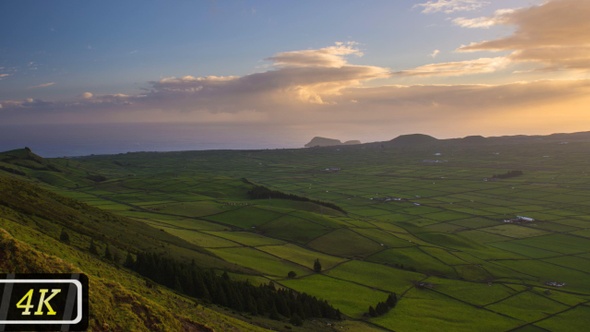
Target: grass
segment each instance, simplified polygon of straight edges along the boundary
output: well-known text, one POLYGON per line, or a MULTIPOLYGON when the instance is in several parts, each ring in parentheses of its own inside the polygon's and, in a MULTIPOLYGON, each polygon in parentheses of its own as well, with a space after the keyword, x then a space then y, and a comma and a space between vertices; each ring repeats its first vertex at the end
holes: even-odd
POLYGON ((207 219, 244 229, 249 229, 268 222, 275 219, 279 218, 282 214, 272 211, 271 211, 253 206, 245 206, 247 207, 240 208, 214 215, 207 217, 207 219))
POLYGON ((575 270, 584 272, 590 274, 590 260, 579 257, 573 256, 560 256, 562 257, 547 258, 543 260, 543 261, 564 267, 575 270))
POLYGON ((551 234, 543 236, 527 239, 520 240, 518 243, 565 254, 571 254, 587 252, 590 245, 590 239, 583 238, 564 234, 551 234))
POLYGON ((260 231, 269 236, 279 238, 288 241, 303 244, 317 237, 330 232, 330 229, 324 226, 305 219, 300 218, 289 215, 285 215, 274 220, 259 227, 260 231))
POLYGON ((360 256, 365 256, 383 249, 379 243, 366 237, 360 235, 349 229, 339 229, 319 237, 308 243, 308 246, 314 249, 331 255, 347 257, 360 256))
POLYGON ((370 320, 374 323, 395 331, 422 331, 440 328, 446 331, 504 331, 517 326, 521 322, 483 309, 479 309, 431 291, 414 289, 404 295, 395 308, 385 315, 370 320))
POLYGON ((512 238, 523 238, 539 236, 549 234, 545 231, 536 229, 529 227, 525 227, 512 224, 503 224, 505 225, 500 225, 492 227, 488 227, 484 229, 487 232, 504 236, 512 238))
POLYGON ((558 314, 535 324, 538 326, 551 331, 582 331, 587 329, 590 322, 590 306, 586 305, 580 305, 582 306, 577 306, 570 310, 558 314))
POLYGON ((455 280, 432 277, 428 279, 428 281, 434 283, 436 291, 442 293, 473 305, 482 307, 509 297, 517 293, 518 292, 500 283, 474 282, 463 282, 455 280))
POLYGON ((319 259, 323 269, 329 269, 336 265, 345 261, 345 259, 338 257, 328 255, 291 244, 285 244, 278 246, 262 246, 258 248, 260 250, 281 258, 295 263, 302 266, 307 266, 311 268, 316 259, 319 259))
POLYGON ((527 291, 506 299, 498 303, 493 304, 485 307, 487 308, 524 321, 535 321, 567 309, 569 307, 546 298, 533 292, 527 291))
POLYGON ((539 248, 528 246, 517 242, 511 241, 507 241, 505 242, 501 242, 490 244, 494 247, 516 253, 531 258, 541 258, 552 257, 560 255, 560 253, 554 252, 539 248))
POLYGON ((205 202, 190 202, 172 203, 168 203, 153 205, 149 205, 147 208, 160 212, 165 213, 169 213, 177 215, 182 215, 190 217, 202 217, 215 214, 221 213, 226 211, 227 207, 221 204, 213 202, 203 201, 205 202))
POLYGON ((374 228, 358 228, 354 231, 361 235, 374 240, 387 247, 408 247, 409 245, 408 241, 400 238, 389 232, 374 228))
POLYGON ((344 314, 354 318, 360 318, 363 313, 367 311, 369 306, 375 306, 377 302, 384 301, 387 297, 387 293, 371 289, 371 288, 347 281, 332 278, 319 274, 315 274, 304 278, 282 281, 281 284, 293 289, 318 296, 327 300, 344 314))
POLYGON ((226 240, 221 237, 210 235, 206 233, 187 230, 183 229, 162 227, 163 230, 182 239, 183 239, 190 243, 193 243, 201 247, 208 248, 233 247, 240 246, 240 244, 238 243, 226 240))
POLYGON ((256 233, 241 231, 224 231, 222 232, 218 231, 208 233, 210 234, 227 239, 231 241, 239 243, 245 246, 256 246, 279 245, 285 243, 280 240, 273 239, 256 233))
POLYGON ((423 252, 418 247, 412 247, 410 248, 402 248, 388 249, 367 258, 372 262, 398 266, 405 270, 416 271, 423 273, 439 275, 447 275, 454 276, 454 269, 435 258, 423 252))
POLYGON ((513 269, 519 271, 529 276, 531 281, 533 280, 539 284, 543 284, 548 281, 567 282, 566 290, 571 291, 582 292, 586 293, 590 291, 590 280, 587 273, 581 272, 545 262, 536 260, 505 260, 497 263, 499 264, 513 269))
POLYGON ((0 217, 0 252, 9 253, 0 263, 0 270, 21 273, 37 273, 41 271, 48 273, 64 273, 83 272, 89 277, 89 308, 89 330, 103 329, 106 323, 112 329, 120 330, 149 331, 171 329, 183 330, 181 322, 185 322, 184 328, 202 328, 208 326, 215 329, 234 328, 244 331, 266 331, 261 328, 202 306, 199 310, 195 310, 195 304, 193 300, 183 297, 162 287, 156 286, 145 288, 146 281, 111 264, 78 249, 55 240, 42 233, 0 217))
POLYGON ((280 259, 276 257, 255 249, 242 247, 238 248, 209 249, 218 256, 231 263, 257 271, 258 271, 264 275, 275 278, 283 278, 287 276, 290 271, 294 271, 298 275, 304 275, 309 274, 311 270, 280 259))
POLYGON ((425 276, 419 273, 386 267, 379 264, 359 261, 351 261, 343 264, 325 273, 332 277, 349 281, 368 286, 375 289, 400 294, 411 287, 413 281, 422 280, 425 276))

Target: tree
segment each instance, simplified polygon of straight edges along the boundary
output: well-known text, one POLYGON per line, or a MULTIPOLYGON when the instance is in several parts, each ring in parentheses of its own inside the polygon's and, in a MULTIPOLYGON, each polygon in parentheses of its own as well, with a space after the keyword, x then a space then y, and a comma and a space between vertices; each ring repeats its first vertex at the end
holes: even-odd
POLYGON ((379 316, 383 315, 389 311, 389 308, 385 302, 379 302, 376 307, 375 310, 378 316, 379 316))
POLYGON ((109 248, 109 247, 108 243, 105 248, 104 258, 108 260, 112 260, 113 258, 109 248))
POLYGON ((121 256, 119 251, 115 250, 113 254, 112 253, 113 261, 117 264, 119 264, 121 260, 121 256))
POLYGON ((391 293, 388 297, 386 301, 387 306, 391 308, 395 307, 397 303, 397 297, 396 293, 391 293))
POLYGON ((89 248, 89 252, 93 254, 98 255, 98 251, 93 239, 92 238, 90 244, 89 248))
POLYGON ((296 272, 292 271, 289 271, 288 276, 288 278, 292 278, 291 279, 296 277, 297 276, 296 272))
POLYGON ((322 269, 321 262, 320 264, 319 259, 316 259, 314 263, 314 264, 313 268, 316 273, 320 273, 322 269))
POLYGON ((128 251, 126 258, 125 262, 124 262, 123 266, 127 268, 133 268, 135 263, 135 261, 130 253, 128 251))
POLYGON ((277 310, 276 306, 273 305, 271 308, 270 315, 269 313, 269 318, 273 320, 280 320, 280 317, 277 310))
POLYGON ((60 241, 65 243, 68 244, 70 243, 70 238, 68 233, 62 227, 62 230, 60 236, 60 241))
POLYGON ((368 313, 370 317, 376 317, 377 315, 376 311, 375 310, 372 306, 369 306, 369 308, 368 313))
POLYGON ((293 325, 295 326, 299 326, 303 325, 303 321, 301 317, 297 314, 294 314, 291 318, 289 322, 293 325))

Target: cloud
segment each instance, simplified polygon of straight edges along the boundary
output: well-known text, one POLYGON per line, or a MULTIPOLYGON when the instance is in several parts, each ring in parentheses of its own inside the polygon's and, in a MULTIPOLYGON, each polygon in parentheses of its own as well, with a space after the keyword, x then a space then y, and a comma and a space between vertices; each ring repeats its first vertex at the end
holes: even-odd
POLYGON ((480 59, 453 62, 437 63, 420 66, 413 69, 401 71, 394 74, 401 76, 420 76, 424 77, 439 76, 460 76, 495 72, 504 68, 507 67, 510 62, 506 57, 495 57, 493 58, 478 58, 480 59))
POLYGON ((467 18, 463 17, 459 17, 452 20, 455 25, 466 28, 489 28, 496 25, 504 24, 509 22, 508 18, 510 14, 514 13, 515 9, 502 9, 495 12, 494 16, 490 17, 467 18))
POLYGON ((271 57, 268 59, 274 62, 276 66, 293 67, 329 67, 334 68, 341 67, 347 64, 346 60, 343 56, 352 54, 358 56, 363 56, 362 52, 356 48, 356 42, 349 42, 345 43, 339 42, 336 45, 316 50, 305 50, 299 51, 283 52, 271 57))
POLYGON ((11 76, 11 74, 10 74, 2 73, 4 74, 0 74, 0 80, 1 80, 7 77, 11 76))
POLYGON ((273 62, 270 70, 243 76, 218 76, 196 77, 189 75, 178 77, 169 77, 149 82, 149 86, 142 95, 125 95, 119 94, 101 95, 85 92, 77 100, 48 102, 42 106, 29 102, 19 102, 11 103, 9 108, 25 111, 43 113, 42 108, 68 110, 76 114, 83 114, 91 119, 125 118, 128 122, 134 119, 161 119, 164 112, 170 112, 183 118, 188 114, 194 118, 198 118, 194 114, 209 115, 217 113, 242 114, 261 111, 268 112, 278 112, 282 109, 288 109, 297 104, 306 105, 314 104, 321 105, 333 102, 328 100, 347 88, 361 86, 364 82, 379 78, 385 78, 391 75, 390 70, 382 67, 350 64, 345 57, 352 55, 362 57, 362 52, 356 47, 356 43, 349 42, 318 49, 279 53, 267 59, 273 62), (143 112, 141 116, 136 115, 143 112))
POLYGON ((0 123, 18 125, 26 124, 149 123, 181 123, 199 128, 209 128, 213 123, 220 136, 228 134, 243 140, 248 135, 263 136, 271 130, 275 133, 293 136, 302 135, 304 140, 319 133, 336 137, 367 140, 390 139, 402 133, 423 132, 444 137, 472 134, 537 133, 536 129, 559 131, 573 131, 590 122, 590 114, 585 110, 590 102, 590 80, 552 80, 493 85, 380 85, 376 79, 395 77, 427 77, 456 76, 489 73, 507 68, 513 60, 505 56, 424 65, 392 74, 388 68, 351 64, 346 57, 362 55, 355 44, 342 43, 313 50, 282 52, 270 57, 271 66, 264 71, 242 76, 190 76, 168 77, 148 82, 142 94, 98 94, 86 92, 70 100, 47 101, 36 99, 0 101, 0 123))
POLYGON ((151 82, 152 88, 147 97, 154 100, 166 100, 172 98, 184 98, 202 107, 213 111, 226 110, 230 107, 220 99, 231 103, 237 98, 244 100, 252 100, 264 94, 270 100, 275 98, 296 99, 301 101, 320 104, 324 103, 323 97, 337 94, 344 88, 360 85, 363 81, 387 77, 391 74, 387 68, 349 64, 346 58, 347 55, 363 56, 361 52, 355 47, 356 43, 337 43, 333 46, 314 50, 293 51, 279 53, 267 59, 273 62, 272 69, 265 72, 238 77, 234 76, 220 77, 215 76, 201 77, 186 76, 179 78, 173 77, 151 82))
POLYGON ((541 70, 581 70, 586 71, 590 70, 590 20, 590 1, 568 0, 552 0, 541 5, 517 10, 503 14, 499 24, 516 25, 516 31, 510 36, 493 40, 472 43, 466 46, 462 46, 458 50, 463 52, 482 51, 513 51, 509 58, 515 61, 536 63, 541 65, 541 70))
POLYGON ((52 86, 56 84, 55 82, 47 82, 49 83, 45 83, 33 86, 28 87, 28 89, 35 89, 48 87, 52 86))
POLYGON ((525 104, 534 105, 545 103, 549 101, 556 102, 572 98, 590 96, 590 80, 546 80, 542 81, 521 82, 497 85, 473 84, 467 85, 416 85, 406 86, 402 85, 349 89, 345 92, 346 97, 355 99, 360 104, 379 105, 393 109, 397 106, 410 107, 417 109, 430 108, 435 104, 439 106, 445 106, 458 110, 452 113, 475 114, 480 110, 493 109, 501 110, 506 107, 520 106, 525 104))
POLYGON ((437 58, 436 57, 440 52, 440 50, 436 49, 429 55, 429 56, 433 58, 437 58))
POLYGON ((418 4, 413 7, 420 7, 424 8, 421 12, 427 14, 441 12, 448 14, 461 11, 473 11, 481 8, 485 6, 489 5, 489 1, 477 0, 431 0, 424 3, 418 4))

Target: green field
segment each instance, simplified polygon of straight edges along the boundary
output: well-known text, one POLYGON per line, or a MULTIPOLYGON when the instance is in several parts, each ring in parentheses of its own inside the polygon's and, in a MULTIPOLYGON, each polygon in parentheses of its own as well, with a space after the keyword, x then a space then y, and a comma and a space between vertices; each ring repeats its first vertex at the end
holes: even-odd
POLYGON ((387 293, 354 283, 329 277, 322 275, 313 275, 308 277, 296 280, 288 280, 281 282, 285 286, 316 295, 327 300, 335 305, 345 314, 352 317, 357 318, 361 317, 363 313, 367 311, 369 306, 386 299, 387 293))
MULTIPOLYGON (((587 173, 590 142, 582 141, 560 146, 559 140, 547 139, 534 141, 472 145, 461 142, 443 142, 404 148, 389 144, 352 147, 284 150, 141 153, 46 160, 58 170, 39 170, 38 162, 0 158, 1 165, 26 173, 29 180, 61 195, 153 227, 154 237, 163 239, 157 246, 123 234, 124 225, 119 225, 106 235, 112 238, 114 249, 124 256, 130 242, 142 249, 186 260, 196 259, 219 271, 227 270, 237 277, 262 282, 270 280, 281 286, 326 299, 345 314, 351 326, 399 331, 439 330, 444 331, 491 331, 580 330, 590 325, 590 204, 590 177, 587 173), (397 306, 383 316, 370 318, 362 315, 394 292, 400 297, 397 306), (257 184, 290 196, 290 199, 263 197, 257 200, 248 194, 257 184), (491 181, 490 176, 522 169, 522 176, 491 181), (436 152, 449 160, 440 164, 424 163, 436 152), (504 223, 518 216, 534 218, 534 222, 504 223), (107 180, 98 183, 88 179, 87 174, 102 174, 107 180), (321 261, 322 272, 313 272, 314 260, 321 261), (340 167, 340 172, 325 172, 326 167, 340 167), (560 158, 541 158, 559 153, 560 158), (565 283, 554 287, 550 282, 565 283)), ((57 226, 44 226, 55 237, 60 233, 57 226)), ((19 221, 28 225, 37 225, 34 216, 19 221)), ((69 219, 77 220, 73 211, 69 219)))

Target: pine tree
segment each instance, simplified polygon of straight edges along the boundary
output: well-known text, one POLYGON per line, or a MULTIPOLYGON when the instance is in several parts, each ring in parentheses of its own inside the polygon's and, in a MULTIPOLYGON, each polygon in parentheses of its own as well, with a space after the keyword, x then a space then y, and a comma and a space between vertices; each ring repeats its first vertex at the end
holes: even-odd
POLYGON ((322 269, 321 262, 320 264, 319 259, 316 259, 314 263, 314 264, 313 268, 316 273, 320 273, 322 269))
POLYGON ((273 320, 279 320, 280 318, 280 317, 277 310, 276 306, 273 305, 271 308, 270 315, 269 313, 269 318, 273 320))
POLYGON ((113 259, 111 260, 117 264, 119 264, 121 260, 121 257, 119 251, 115 250, 113 254, 112 255, 113 259))
POLYGON ((90 244, 89 248, 89 252, 93 254, 98 255, 98 251, 93 239, 92 238, 90 244))
POLYGON ((127 268, 133 268, 135 264, 135 262, 131 254, 128 251, 126 258, 125 262, 124 262, 123 266, 127 268))
POLYGON ((369 306, 369 311, 368 309, 369 316, 374 317, 378 316, 377 315, 377 314, 375 310, 372 306, 369 306))
POLYGON ((105 248, 104 258, 108 260, 112 260, 113 258, 109 248, 109 247, 108 243, 105 248))
POLYGON ((70 238, 68 233, 62 227, 62 230, 60 236, 60 241, 64 243, 69 244, 70 242, 70 238))
POLYGON ((386 302, 379 302, 377 305, 375 310, 376 310, 377 315, 383 315, 388 312, 389 308, 388 307, 385 303, 386 302))
POLYGON ((291 318, 289 322, 293 325, 295 326, 299 326, 303 325, 303 321, 301 317, 297 314, 294 314, 291 318))
POLYGON ((386 301, 386 304, 391 308, 395 307, 397 303, 397 297, 396 293, 391 293, 388 297, 386 301))

